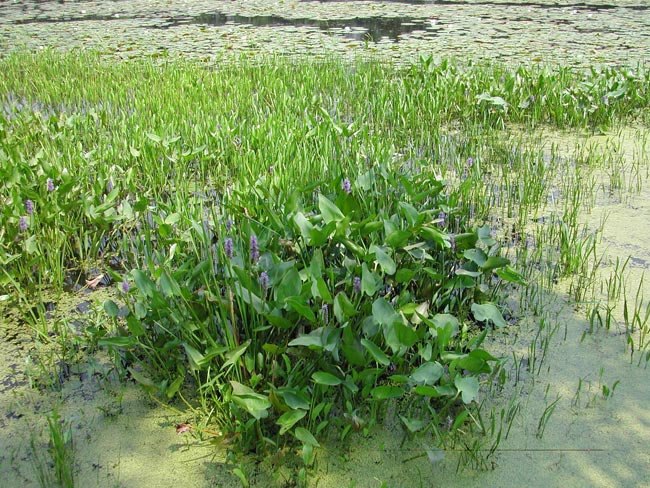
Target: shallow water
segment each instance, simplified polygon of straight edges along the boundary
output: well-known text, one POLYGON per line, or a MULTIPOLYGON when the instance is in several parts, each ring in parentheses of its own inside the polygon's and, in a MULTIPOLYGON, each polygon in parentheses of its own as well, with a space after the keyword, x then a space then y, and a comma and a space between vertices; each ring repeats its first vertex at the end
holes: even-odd
POLYGON ((596 63, 635 65, 650 60, 650 17, 647 3, 633 1, 541 2, 393 2, 361 1, 327 2, 287 0, 282 2, 251 0, 246 2, 204 1, 137 2, 121 0, 112 2, 5 2, 0 5, 0 46, 3 52, 22 46, 36 49, 48 46, 63 49, 82 46, 95 48, 107 54, 122 57, 153 55, 189 56, 208 61, 218 61, 241 54, 300 56, 306 55, 325 57, 335 54, 349 57, 380 56, 402 63, 424 55, 480 59, 497 59, 508 63, 537 62, 587 66, 596 63))

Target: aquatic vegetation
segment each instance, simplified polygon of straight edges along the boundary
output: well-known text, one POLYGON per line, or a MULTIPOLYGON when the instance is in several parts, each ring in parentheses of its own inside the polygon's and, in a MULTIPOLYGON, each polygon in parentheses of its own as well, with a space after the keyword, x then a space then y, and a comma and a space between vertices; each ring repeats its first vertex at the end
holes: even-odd
MULTIPOLYGON (((317 450, 332 434, 345 441, 354 431, 368 432, 386 417, 396 417, 407 436, 427 436, 435 446, 424 451, 462 446, 468 463, 483 467, 482 436, 491 436, 490 456, 508 433, 520 404, 516 400, 486 423, 481 411, 483 390, 501 387, 511 373, 517 383, 528 372, 539 375, 559 326, 542 314, 546 292, 557 280, 572 280, 568 292, 578 302, 593 297, 602 258, 598 253, 599 231, 580 222, 580 209, 592 206, 597 181, 592 167, 609 165, 611 189, 621 192, 638 188, 639 176, 624 177, 624 167, 587 156, 569 160, 505 130, 547 126, 602 130, 619 119, 648 117, 648 74, 643 68, 582 71, 458 64, 424 57, 412 66, 398 68, 374 61, 316 63, 271 59, 266 63, 225 64, 215 71, 189 63, 117 63, 86 53, 75 56, 45 52, 38 55, 15 53, 0 60, 0 95, 6 102, 0 114, 0 182, 4 228, 0 236, 1 292, 16 304, 29 305, 44 287, 112 287, 95 322, 83 329, 84 347, 109 349, 119 370, 165 401, 184 401, 194 419, 179 429, 243 452, 277 452, 298 446, 304 467, 314 466, 317 450), (536 336, 522 353, 499 359, 483 347, 490 330, 517 325, 517 315, 504 300, 508 293, 519 294, 521 305, 540 314, 536 336), (91 262, 102 269, 80 278, 91 262), (30 72, 30 84, 22 84, 17 73, 30 72)), ((614 276, 611 295, 624 297, 623 320, 632 351, 647 356, 648 309, 640 290, 633 301, 614 276)), ((67 337, 41 313, 30 324, 40 337, 67 337)), ((543 410, 536 432, 541 439, 560 400, 559 396, 543 410)), ((603 309, 595 305, 590 312, 592 330, 603 309)), ((245 483, 249 482, 244 465, 232 470, 245 483)), ((602 397, 610 397, 616 385, 602 384, 602 397)))

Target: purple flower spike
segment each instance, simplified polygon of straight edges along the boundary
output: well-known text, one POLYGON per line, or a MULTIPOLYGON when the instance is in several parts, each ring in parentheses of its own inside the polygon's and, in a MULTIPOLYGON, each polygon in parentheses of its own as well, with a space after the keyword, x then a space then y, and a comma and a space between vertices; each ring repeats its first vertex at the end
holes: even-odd
POLYGON ((22 216, 21 215, 19 222, 19 227, 21 231, 26 231, 28 227, 27 221, 26 217, 22 216))
POLYGON ((467 167, 470 168, 473 166, 474 162, 473 158, 472 157, 468 157, 467 162, 467 167))
POLYGON ((259 279, 259 283, 262 289, 267 290, 270 286, 270 279, 266 271, 262 271, 260 274, 259 279))
POLYGON ((224 251, 228 259, 231 259, 233 255, 233 243, 232 239, 229 237, 224 240, 224 251))
POLYGON ((253 262, 257 262, 259 258, 259 253, 258 240, 256 236, 255 235, 251 235, 250 240, 250 255, 251 259, 253 262))
POLYGON ((225 224, 227 232, 230 232, 232 228, 233 224, 233 222, 229 217, 226 221, 226 224, 225 224))
POLYGON ((439 221, 440 219, 439 225, 444 227, 446 224, 446 213, 443 211, 441 211, 438 216, 439 221))
POLYGON ((454 234, 450 234, 450 247, 452 251, 456 249, 455 235, 454 234))
POLYGON ((128 293, 130 289, 130 285, 126 279, 122 282, 121 287, 121 288, 124 293, 128 293))
POLYGON ((362 286, 361 278, 357 276, 355 276, 353 280, 353 287, 354 293, 358 294, 361 293, 361 284, 362 286))
POLYGON ((350 178, 345 178, 342 182, 342 188, 343 190, 346 194, 350 194, 352 189, 351 187, 351 183, 349 179, 350 178))
POLYGON ((25 201, 25 205, 26 211, 28 215, 32 215, 34 211, 34 205, 32 200, 28 199, 25 201))
POLYGON ((52 179, 48 177, 47 182, 47 188, 48 192, 53 192, 55 189, 54 183, 52 179))

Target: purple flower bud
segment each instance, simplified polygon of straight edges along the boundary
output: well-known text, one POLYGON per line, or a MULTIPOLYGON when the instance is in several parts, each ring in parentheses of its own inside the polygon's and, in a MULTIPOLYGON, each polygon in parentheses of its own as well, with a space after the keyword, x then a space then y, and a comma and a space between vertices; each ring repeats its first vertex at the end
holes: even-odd
POLYGON ((25 205, 26 211, 28 215, 32 215, 34 211, 34 205, 32 200, 28 199, 25 201, 25 205))
POLYGON ((130 289, 130 285, 126 279, 122 281, 121 288, 124 293, 128 293, 130 289))
POLYGON ((270 284, 270 280, 268 275, 265 270, 260 273, 259 280, 259 285, 260 283, 261 288, 265 290, 269 288, 270 284))
POLYGON ((26 231, 28 227, 27 221, 26 217, 22 216, 21 215, 19 222, 19 227, 21 231, 26 231))
POLYGON ((361 284, 362 286, 361 278, 357 276, 355 276, 353 280, 353 287, 354 293, 359 294, 361 291, 361 284))
POLYGON ((48 177, 47 182, 47 188, 48 192, 53 192, 55 189, 54 183, 52 179, 48 177))
POLYGON ((439 225, 443 227, 446 225, 446 213, 443 211, 441 211, 438 216, 439 222, 440 220, 439 225))
POLYGON ((256 263, 259 258, 259 254, 258 241, 257 237, 253 234, 250 238, 250 256, 252 261, 256 263))
POLYGON ((327 304, 323 304, 321 308, 321 312, 323 321, 326 325, 329 321, 329 313, 328 306, 327 304))
POLYGON ((452 251, 456 249, 455 235, 454 234, 450 234, 450 247, 452 251))
POLYGON ((351 187, 351 183, 349 179, 350 178, 345 178, 342 182, 342 188, 343 190, 346 194, 350 194, 352 189, 351 187))
POLYGON ((224 251, 228 259, 231 259, 233 255, 233 243, 232 239, 229 237, 224 240, 224 251))
POLYGON ((226 224, 225 224, 227 232, 230 232, 232 228, 233 224, 232 220, 229 217, 226 221, 226 224))
POLYGON ((471 168, 473 166, 474 162, 474 161, 472 157, 468 157, 467 162, 467 167, 471 168))
POLYGON ((111 177, 106 183, 106 193, 110 193, 114 188, 114 183, 111 177))

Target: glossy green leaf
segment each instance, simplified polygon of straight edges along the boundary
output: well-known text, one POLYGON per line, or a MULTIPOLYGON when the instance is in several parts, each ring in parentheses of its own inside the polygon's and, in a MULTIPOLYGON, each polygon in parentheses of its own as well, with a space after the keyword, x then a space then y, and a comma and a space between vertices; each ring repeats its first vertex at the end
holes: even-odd
POLYGON ((454 381, 454 383, 459 392, 461 392, 462 399, 465 404, 468 404, 477 399, 479 387, 479 383, 476 377, 471 376, 463 377, 457 376, 454 381))
POLYGON ((325 223, 335 222, 339 222, 345 219, 343 214, 339 208, 331 201, 321 194, 319 193, 318 198, 319 209, 322 215, 323 219, 325 223))
POLYGON ((155 289, 155 285, 151 279, 140 270, 133 270, 131 274, 132 274, 135 283, 139 291, 145 296, 152 297, 155 289))
POLYGON ((307 445, 314 447, 321 447, 317 441, 313 435, 305 428, 301 427, 297 427, 294 433, 297 439, 307 445))
POLYGON ((310 306, 306 302, 302 297, 297 296, 293 296, 285 299, 285 303, 292 307, 290 308, 305 318, 311 323, 316 322, 316 318, 314 313, 310 306))
POLYGON ((241 356, 245 353, 246 349, 251 345, 251 339, 249 339, 236 348, 226 353, 225 356, 227 359, 224 363, 221 368, 223 370, 227 368, 228 366, 235 365, 241 356))
POLYGON ((369 250, 370 252, 375 254, 375 257, 380 266, 385 274, 390 275, 394 274, 396 270, 396 265, 393 259, 382 249, 376 245, 372 245, 369 250))
POLYGON ((382 350, 373 342, 366 339, 361 339, 360 342, 364 348, 366 348, 371 355, 377 363, 387 366, 390 364, 390 360, 382 350))
POLYGON ((501 313, 494 304, 488 303, 482 304, 478 304, 474 303, 471 307, 471 310, 474 315, 475 319, 481 322, 492 322, 495 326, 499 327, 503 327, 507 326, 507 324, 503 317, 501 313))
POLYGON ((290 429, 307 414, 307 410, 289 410, 279 417, 276 422, 281 428, 278 434, 282 435, 290 429))
POLYGON ((434 385, 442 376, 443 372, 443 368, 439 362, 426 362, 420 366, 412 373, 410 377, 413 382, 417 384, 428 385, 434 385))
POLYGON ((112 318, 116 318, 118 316, 119 312, 119 308, 116 303, 112 300, 109 299, 104 302, 103 307, 108 316, 112 318))
POLYGON ((398 398, 404 395, 404 389, 395 386, 385 385, 373 388, 370 393, 375 400, 382 400, 394 398, 398 398))
POLYGON ((339 385, 344 381, 338 377, 326 372, 320 371, 312 374, 312 378, 314 381, 316 383, 329 386, 334 386, 339 385))

